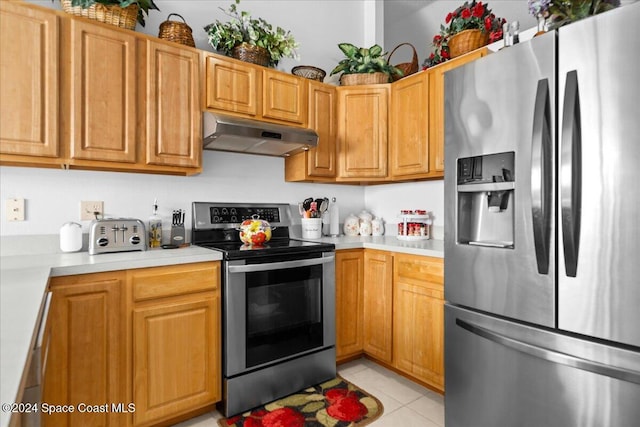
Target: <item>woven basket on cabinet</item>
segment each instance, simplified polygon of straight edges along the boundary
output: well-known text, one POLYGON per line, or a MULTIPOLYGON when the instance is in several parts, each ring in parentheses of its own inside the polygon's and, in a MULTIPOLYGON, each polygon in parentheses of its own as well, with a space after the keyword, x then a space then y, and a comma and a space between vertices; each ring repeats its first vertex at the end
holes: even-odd
POLYGON ((83 8, 80 6, 73 6, 71 0, 61 0, 63 11, 71 15, 83 17, 130 30, 134 30, 136 26, 139 10, 139 6, 135 3, 123 8, 116 5, 106 5, 99 3, 95 3, 91 6, 87 8, 83 8))
POLYGON ((389 77, 386 73, 380 72, 376 72, 374 73, 362 73, 342 74, 340 81, 341 85, 345 86, 354 85, 363 85, 372 84, 389 83, 389 77))
POLYGON ((413 51, 412 61, 410 62, 398 64, 394 66, 399 69, 403 72, 402 77, 396 74, 392 74, 393 81, 395 81, 407 76, 408 76, 417 72, 419 67, 417 51, 413 45, 409 43, 401 43, 392 50, 388 57, 388 62, 391 63, 391 56, 395 53, 397 49, 405 45, 409 46, 413 51))
POLYGON ((468 29, 456 34, 449 39, 448 44, 450 57, 454 58, 461 55, 486 45, 489 40, 489 34, 476 29, 468 29))
POLYGON ((195 48, 195 44, 192 33, 192 29, 187 25, 185 19, 180 15, 172 12, 167 18, 167 20, 160 24, 158 38, 178 43, 195 48), (178 16, 183 22, 169 20, 173 16, 178 16))
POLYGON ((268 50, 259 46, 249 44, 243 42, 233 48, 232 53, 232 57, 243 61, 267 67, 270 59, 268 50))

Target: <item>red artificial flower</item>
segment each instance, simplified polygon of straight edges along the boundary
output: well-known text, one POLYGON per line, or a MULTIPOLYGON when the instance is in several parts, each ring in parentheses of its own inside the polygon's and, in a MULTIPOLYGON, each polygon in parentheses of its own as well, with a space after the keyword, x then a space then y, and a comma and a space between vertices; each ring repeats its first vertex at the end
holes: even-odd
POLYGON ((434 59, 435 57, 435 53, 432 52, 429 57, 429 59, 434 59))
POLYGON ((441 57, 445 59, 449 59, 450 57, 450 56, 448 51, 443 49, 441 52, 441 57))
POLYGON ((490 17, 486 17, 484 22, 485 28, 487 32, 491 30, 493 23, 491 18, 490 17))
POLYGON ((473 16, 479 18, 483 16, 484 12, 484 7, 481 2, 478 2, 474 8, 473 9, 473 16))
POLYGON ((438 34, 434 36, 433 40, 433 44, 435 45, 440 43, 442 39, 442 36, 438 34))
POLYGON ((448 25, 453 18, 454 16, 452 13, 448 13, 445 19, 445 21, 448 25))
POLYGON ((464 19, 467 19, 471 17, 472 15, 470 9, 466 8, 464 9, 463 9, 461 13, 461 17, 464 19))
POLYGON ((502 39, 503 35, 503 33, 501 29, 499 29, 495 31, 490 33, 489 42, 492 43, 501 39, 502 39))
POLYGON ((261 426, 268 427, 304 427, 305 421, 305 417, 300 413, 289 407, 285 407, 272 411, 263 417, 261 426))
POLYGON ((341 421, 350 422, 357 422, 366 416, 369 410, 354 396, 349 396, 339 400, 327 408, 327 413, 332 417, 341 421))

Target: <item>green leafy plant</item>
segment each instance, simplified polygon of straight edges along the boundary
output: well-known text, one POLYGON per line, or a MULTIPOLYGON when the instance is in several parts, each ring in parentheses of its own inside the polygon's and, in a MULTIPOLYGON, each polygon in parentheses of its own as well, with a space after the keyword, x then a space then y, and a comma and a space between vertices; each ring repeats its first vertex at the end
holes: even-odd
POLYGON ((359 48, 352 44, 348 43, 340 43, 338 46, 345 56, 331 72, 330 75, 341 72, 345 74, 370 73, 379 72, 385 73, 389 76, 395 74, 399 76, 403 76, 403 72, 399 69, 389 64, 385 57, 386 53, 383 53, 382 47, 376 44, 368 48, 359 48))
POLYGON ((253 19, 248 11, 238 11, 236 5, 240 4, 240 0, 236 0, 227 11, 220 9, 232 19, 223 23, 218 20, 204 27, 207 33, 209 44, 215 49, 229 56, 234 48, 241 43, 246 43, 264 48, 268 51, 270 58, 270 67, 278 64, 279 60, 285 57, 296 58, 297 56, 295 49, 299 46, 290 32, 283 29, 279 26, 275 28, 262 18, 253 19))
POLYGON ((620 0, 552 0, 547 11, 550 15, 548 22, 550 28, 557 28, 563 25, 612 9, 620 5, 620 0))
POLYGON ((72 6, 80 6, 83 8, 87 8, 97 3, 105 5, 116 5, 122 8, 128 7, 132 4, 136 4, 140 7, 138 14, 137 21, 143 26, 145 26, 145 15, 148 15, 150 9, 160 10, 154 2, 153 0, 72 0, 72 6))

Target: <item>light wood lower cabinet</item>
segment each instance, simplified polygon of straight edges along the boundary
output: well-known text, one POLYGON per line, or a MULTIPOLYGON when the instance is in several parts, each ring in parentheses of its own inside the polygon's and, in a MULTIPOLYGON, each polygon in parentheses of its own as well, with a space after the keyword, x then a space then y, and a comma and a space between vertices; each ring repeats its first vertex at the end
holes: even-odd
POLYGON ((365 250, 364 259, 365 268, 364 279, 364 351, 378 359, 390 363, 392 359, 392 330, 390 326, 390 320, 392 316, 393 305, 393 255, 389 252, 365 250))
POLYGON ((122 426, 128 424, 129 414, 112 412, 82 412, 80 405, 108 405, 127 402, 126 381, 124 294, 125 272, 115 272, 52 278, 50 284, 52 298, 45 333, 46 362, 43 380, 43 402, 53 405, 73 405, 75 411, 68 413, 55 413, 49 416, 42 414, 41 418, 43 426, 122 426))
POLYGON ((444 391, 444 309, 443 262, 438 259, 396 253, 394 261, 394 297, 393 332, 394 366, 439 390, 444 391))
POLYGON ((51 278, 52 299, 43 342, 46 349, 43 382, 43 402, 58 405, 73 405, 76 411, 41 417, 43 426, 151 426, 171 422, 211 406, 221 399, 221 347, 220 262, 207 262, 173 266, 51 278), (81 404, 109 408, 96 411, 80 411, 81 404))
POLYGON ((219 263, 203 263, 183 266, 163 267, 131 271, 127 279, 128 291, 133 302, 132 335, 133 400, 136 404, 134 426, 152 425, 217 402, 221 397, 221 337, 220 274, 219 263))
POLYGON ((338 362, 352 358, 362 353, 440 392, 444 392, 444 259, 423 256, 365 249, 336 252, 337 358, 338 362), (364 268, 364 285, 360 288, 357 279, 364 268), (358 320, 362 315, 362 339, 358 334, 358 320), (358 303, 359 288, 363 290, 362 304, 358 303))
POLYGON ((336 357, 338 361, 345 360, 352 356, 361 354, 363 350, 363 315, 364 255, 363 249, 336 251, 336 357))

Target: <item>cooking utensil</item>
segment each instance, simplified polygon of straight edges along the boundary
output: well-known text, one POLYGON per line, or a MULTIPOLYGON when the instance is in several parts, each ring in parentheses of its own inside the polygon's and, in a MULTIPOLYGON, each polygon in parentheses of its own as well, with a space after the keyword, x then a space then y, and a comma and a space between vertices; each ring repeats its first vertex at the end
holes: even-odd
POLYGON ((309 211, 311 206, 311 203, 314 201, 313 198, 308 198, 303 201, 303 206, 305 210, 305 211, 309 211))
POLYGON ((325 197, 324 199, 320 199, 322 200, 319 206, 320 215, 324 214, 328 208, 329 204, 329 199, 325 197))

